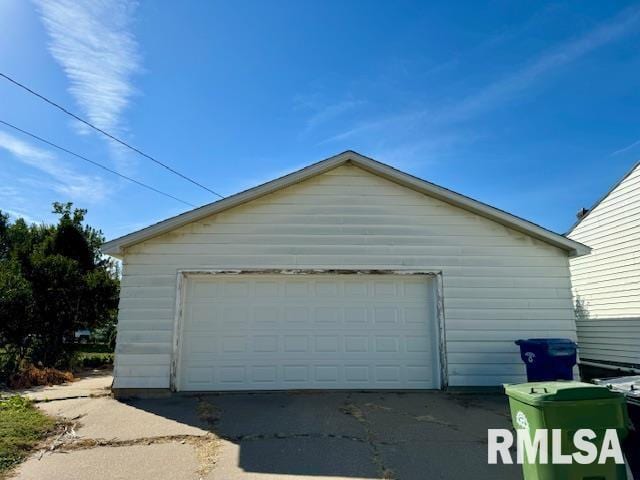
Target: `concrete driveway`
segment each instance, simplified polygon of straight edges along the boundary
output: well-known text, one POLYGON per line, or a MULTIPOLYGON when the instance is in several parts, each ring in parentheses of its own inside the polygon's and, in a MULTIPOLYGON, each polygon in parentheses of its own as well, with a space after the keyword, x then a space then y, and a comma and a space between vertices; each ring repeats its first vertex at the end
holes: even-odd
POLYGON ((165 398, 118 401, 104 395, 105 389, 90 388, 84 393, 75 381, 73 394, 66 398, 57 390, 59 399, 38 404, 44 411, 66 419, 67 427, 51 440, 45 450, 37 453, 17 469, 16 478, 24 480, 150 479, 154 480, 313 479, 521 479, 520 466, 486 465, 487 428, 510 428, 506 398, 501 395, 448 394, 440 392, 393 393, 381 392, 300 392, 247 394, 183 395, 165 398))

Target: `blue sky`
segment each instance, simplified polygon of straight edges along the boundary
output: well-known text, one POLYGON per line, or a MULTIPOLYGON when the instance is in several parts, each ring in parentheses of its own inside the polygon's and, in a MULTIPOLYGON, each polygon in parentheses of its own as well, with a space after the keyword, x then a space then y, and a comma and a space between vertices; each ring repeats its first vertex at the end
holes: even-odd
MULTIPOLYGON (((62 0, 42 1, 4 0, 0 1, 0 70, 226 196, 345 150, 352 149, 560 232, 567 231, 580 207, 592 205, 640 156, 640 4, 614 1, 541 2, 537 1, 440 2, 306 1, 205 2, 62 0)), ((50 203, 69 200, 89 211, 88 221, 113 238, 190 208, 149 192, 0 125, 0 209, 38 221, 51 221, 50 203)), ((216 197, 172 175, 147 160, 121 148, 0 78, 0 118, 199 206, 216 197)))

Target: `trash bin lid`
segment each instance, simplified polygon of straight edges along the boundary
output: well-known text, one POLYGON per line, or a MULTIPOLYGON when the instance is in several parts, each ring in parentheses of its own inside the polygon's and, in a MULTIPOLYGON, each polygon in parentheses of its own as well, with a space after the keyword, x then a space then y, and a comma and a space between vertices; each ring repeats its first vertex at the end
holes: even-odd
POLYGON ((640 374, 635 376, 629 376, 612 378, 598 379, 592 380, 598 385, 602 385, 614 391, 620 392, 629 398, 635 398, 640 400, 640 374))
POLYGON ((514 342, 518 345, 545 345, 564 344, 568 344, 575 345, 575 342, 573 340, 564 338, 531 338, 529 339, 520 339, 514 342))
POLYGON ((539 405, 545 402, 573 401, 603 399, 621 397, 621 394, 610 390, 605 387, 597 385, 575 381, 552 381, 550 382, 534 382, 519 384, 505 385, 505 391, 507 395, 529 405, 539 405))

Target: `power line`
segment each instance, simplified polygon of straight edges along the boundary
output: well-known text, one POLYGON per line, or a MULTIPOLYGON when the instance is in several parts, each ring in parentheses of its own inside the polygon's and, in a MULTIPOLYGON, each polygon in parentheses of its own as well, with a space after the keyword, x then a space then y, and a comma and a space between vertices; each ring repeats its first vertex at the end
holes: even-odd
POLYGON ((91 128, 106 136, 112 140, 126 147, 161 166, 173 173, 195 185, 221 198, 225 198, 224 196, 194 180, 177 171, 168 165, 147 154, 135 147, 118 138, 88 121, 75 114, 64 107, 5 74, 0 71, 0 76, 12 83, 37 97, 91 128))
POLYGON ((84 156, 67 149, 41 137, 18 127, 10 123, 0 119, 0 123, 17 131, 57 149, 74 156, 82 160, 90 163, 118 176, 145 188, 175 200, 192 207, 197 207, 195 205, 183 200, 168 193, 164 192, 144 183, 122 174, 84 156))

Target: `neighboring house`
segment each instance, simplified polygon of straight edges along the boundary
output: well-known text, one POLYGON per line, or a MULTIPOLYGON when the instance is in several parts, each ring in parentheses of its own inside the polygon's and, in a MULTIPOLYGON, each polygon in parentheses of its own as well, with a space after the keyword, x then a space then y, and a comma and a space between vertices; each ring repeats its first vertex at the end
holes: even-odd
POLYGON ((577 310, 577 325, 581 363, 594 366, 617 366, 626 369, 640 369, 640 163, 638 163, 589 210, 579 212, 579 219, 566 236, 592 247, 592 255, 571 259, 571 275, 577 310))
POLYGON ((185 391, 305 389, 412 389, 497 385, 525 380, 525 369, 513 340, 530 337, 576 337, 568 258, 590 252, 586 246, 490 206, 412 176, 354 152, 348 151, 267 183, 106 243, 103 252, 124 260, 116 354, 115 389, 159 388, 185 391))

